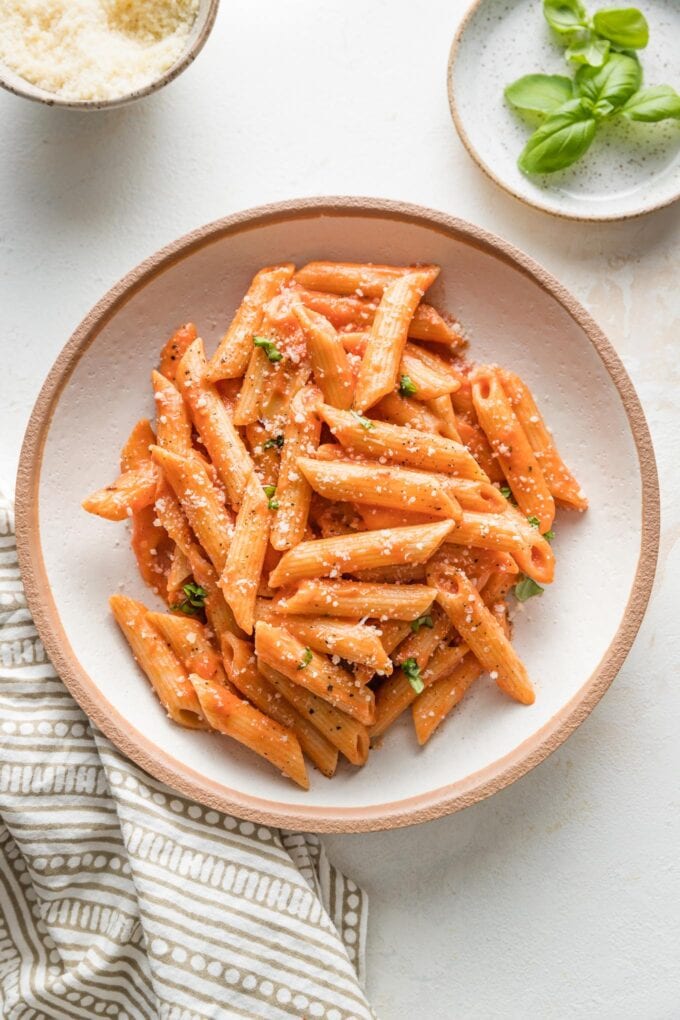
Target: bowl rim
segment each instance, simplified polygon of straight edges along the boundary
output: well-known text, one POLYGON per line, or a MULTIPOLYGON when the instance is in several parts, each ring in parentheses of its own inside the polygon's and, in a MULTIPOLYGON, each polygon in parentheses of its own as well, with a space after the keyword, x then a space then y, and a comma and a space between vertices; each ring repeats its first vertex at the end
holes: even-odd
POLYGON ((62 680, 88 716, 118 748, 150 774, 194 800, 237 817, 274 826, 320 832, 360 832, 394 828, 431 820, 465 808, 495 793, 527 773, 554 751, 587 717, 616 676, 636 636, 651 593, 659 546, 659 484, 650 433, 638 396, 617 353, 587 311, 549 272, 510 243, 468 222, 428 208, 389 200, 359 197, 320 197, 285 201, 238 212, 198 228, 167 245, 132 269, 100 299, 78 326, 58 356, 43 385, 30 416, 21 451, 16 490, 16 530, 19 561, 28 604, 49 657, 62 680), (162 750, 112 707, 80 664, 64 631, 50 588, 41 548, 38 497, 43 452, 54 410, 79 359, 118 310, 156 276, 202 248, 226 237, 282 221, 336 216, 388 219, 424 226, 483 251, 522 272, 556 300, 585 332, 617 389, 629 421, 638 456, 642 489, 640 555, 628 602, 618 629, 598 666, 572 698, 547 723, 507 755, 458 782, 412 797, 376 805, 346 808, 309 806, 267 800, 231 789, 201 774, 162 750))
MULTIPOLYGON (((47 106, 89 111, 116 108, 138 100, 159 90, 171 82, 190 66, 203 48, 214 26, 219 6, 221 0, 208 0, 207 11, 193 40, 184 50, 176 62, 161 76, 142 88, 137 89, 122 96, 110 99, 68 100, 47 92, 27 81, 25 86, 8 81, 5 75, 5 70, 12 70, 0 61, 0 87, 15 95, 47 106)), ((20 82, 21 75, 12 72, 20 82)))
POLYGON ((466 29, 479 8, 490 0, 473 0, 463 16, 452 41, 447 64, 447 91, 450 113, 458 135, 469 155, 486 176, 502 189, 528 207, 537 209, 565 220, 580 222, 621 222, 637 218, 670 206, 680 199, 680 186, 675 194, 654 204, 636 208, 632 211, 618 214, 573 213, 562 210, 538 199, 529 198, 499 176, 481 156, 467 134, 456 101, 455 90, 453 86, 453 72, 466 29))

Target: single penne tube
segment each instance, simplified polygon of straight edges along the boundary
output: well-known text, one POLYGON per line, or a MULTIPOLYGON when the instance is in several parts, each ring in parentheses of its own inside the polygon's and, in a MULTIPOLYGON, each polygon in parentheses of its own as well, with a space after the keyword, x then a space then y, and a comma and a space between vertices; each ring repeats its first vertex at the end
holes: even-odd
POLYGON ((134 513, 131 518, 130 542, 140 575, 153 592, 167 601, 168 595, 167 578, 174 546, 165 529, 159 525, 154 505, 150 505, 134 513))
POLYGON ((473 422, 457 415, 457 426, 461 441, 465 445, 487 477, 490 482, 505 484, 505 476, 497 458, 488 442, 484 433, 476 421, 473 422))
POLYGON ((507 508, 507 501, 498 488, 490 483, 441 475, 440 480, 445 490, 455 497, 463 510, 480 513, 503 514, 507 508))
POLYGON ((281 551, 290 549, 302 540, 306 530, 312 491, 309 481, 298 466, 299 457, 312 455, 318 447, 321 429, 321 423, 315 412, 321 395, 319 389, 309 386, 296 393, 291 402, 289 417, 284 429, 284 442, 281 455, 281 463, 276 490, 269 504, 275 509, 271 531, 271 543, 274 548, 281 551))
POLYGON ((346 617, 358 619, 368 617, 410 621, 422 616, 430 607, 436 595, 436 590, 425 585, 413 584, 408 585, 371 583, 340 580, 306 580, 299 584, 295 592, 276 598, 272 604, 272 610, 277 613, 295 615, 312 615, 346 617))
POLYGON ((242 377, 246 370, 252 351, 252 339, 260 327, 264 312, 264 306, 279 293, 292 277, 295 267, 290 263, 262 269, 256 274, 227 331, 222 338, 206 369, 206 382, 215 382, 222 379, 242 377))
POLYGON ((427 402, 427 407, 440 423, 440 428, 435 431, 440 431, 442 435, 459 443, 463 443, 462 442, 451 400, 450 393, 435 398, 427 402))
POLYGON ((390 424, 334 408, 322 403, 317 411, 339 442, 352 451, 378 459, 383 463, 395 463, 482 481, 488 481, 487 476, 464 446, 438 435, 424 434, 416 429, 390 424))
POLYGON ((206 360, 202 341, 198 338, 187 350, 178 368, 177 381, 181 392, 189 408, 193 422, 227 493, 230 504, 237 509, 240 505, 248 479, 253 471, 253 463, 240 435, 232 420, 221 396, 213 385, 205 381, 206 360))
POLYGON ((280 469, 281 453, 284 444, 283 425, 277 426, 273 434, 261 422, 254 422, 245 427, 246 437, 251 457, 262 483, 276 486, 280 469))
POLYGON ((363 581, 371 583, 411 584, 416 583, 426 583, 426 564, 402 564, 388 567, 381 567, 353 572, 353 578, 357 581, 363 581))
MULTIPOLYGON (((309 290, 297 285, 294 293, 306 307, 324 316, 337 329, 345 329, 349 327, 356 329, 369 329, 377 311, 379 295, 374 299, 348 295, 344 296, 320 291, 309 290)), ((466 342, 456 327, 452 325, 433 307, 421 301, 415 312, 409 327, 409 337, 418 340, 443 344, 453 352, 464 346, 466 342)))
POLYGON ((173 490, 163 476, 158 484, 154 506, 157 517, 163 527, 179 549, 190 559, 190 552, 195 540, 179 501, 173 490))
POLYGON ((374 696, 371 690, 356 683, 354 677, 340 666, 334 664, 325 656, 313 651, 281 627, 276 627, 264 621, 259 621, 255 628, 255 646, 258 663, 263 662, 284 675, 292 682, 303 687, 363 724, 371 724, 374 714, 374 696))
POLYGON ((338 750, 310 721, 288 702, 280 692, 258 671, 252 645, 229 634, 224 634, 221 643, 224 668, 230 681, 239 692, 258 709, 281 725, 290 728, 297 737, 303 752, 326 777, 332 777, 337 767, 338 750))
POLYGON ((111 484, 90 494, 81 504, 87 512, 111 521, 120 521, 153 504, 159 475, 156 467, 151 460, 147 460, 136 467, 124 472, 111 484))
POLYGON ((159 372, 170 381, 174 383, 176 377, 177 367, 186 350, 197 337, 197 329, 193 323, 187 323, 179 328, 168 340, 161 351, 159 367, 159 372))
POLYGON ((381 298, 390 284, 417 271, 423 273, 433 281, 440 271, 438 266, 399 267, 383 265, 322 261, 308 263, 296 273, 294 279, 297 284, 310 290, 325 291, 336 294, 372 298, 381 298))
POLYGON ((292 682, 280 672, 263 662, 260 667, 264 676, 269 682, 304 718, 309 720, 330 743, 352 764, 360 766, 366 763, 370 747, 368 731, 365 725, 341 711, 309 690, 292 682))
POLYGON ((183 456, 188 454, 192 447, 192 427, 187 408, 181 395, 173 383, 155 369, 152 373, 152 383, 156 407, 157 445, 183 456))
POLYGON ((169 645, 188 673, 195 673, 207 679, 221 675, 222 665, 220 656, 208 638, 205 625, 195 618, 156 612, 148 612, 147 620, 154 626, 169 645))
POLYGON ((434 415, 428 406, 416 400, 403 397, 395 391, 382 398, 372 409, 372 414, 379 419, 389 424, 403 426, 433 435, 445 435, 444 426, 440 419, 434 415))
POLYGON ((352 405, 354 377, 341 339, 329 321, 319 314, 299 304, 294 307, 294 312, 304 330, 315 382, 323 394, 324 400, 334 406, 347 409, 352 405))
POLYGON ((520 508, 527 517, 534 516, 539 520, 541 534, 551 529, 555 514, 555 504, 540 465, 504 391, 496 372, 488 367, 475 371, 472 387, 473 402, 479 422, 498 460, 512 492, 520 508))
POLYGON ((232 609, 226 601, 219 585, 219 577, 213 566, 206 558, 198 545, 194 543, 189 550, 188 557, 195 583, 201 587, 206 593, 204 600, 204 607, 207 619, 218 640, 226 634, 232 634, 240 638, 245 636, 235 619, 232 609))
POLYGON ((537 407, 532 392, 519 376, 505 369, 499 369, 498 374, 502 387, 538 461, 552 496, 564 505, 580 511, 587 510, 588 501, 581 487, 563 461, 537 407))
POLYGON ((219 583, 226 602, 230 605, 237 623, 246 634, 253 633, 255 605, 268 542, 271 515, 265 494, 257 475, 253 472, 248 480, 243 498, 236 520, 232 537, 219 583))
POLYGON ((133 428, 121 451, 120 460, 120 472, 124 473, 137 467, 150 459, 150 447, 156 443, 156 438, 152 427, 148 419, 144 418, 138 421, 133 428))
POLYGON ((539 583, 551 583, 554 577, 555 559, 551 546, 538 530, 522 520, 520 515, 509 512, 502 514, 491 514, 463 511, 460 520, 455 522, 444 542, 451 544, 498 550, 510 553, 522 571, 539 583))
POLYGON ((388 674, 392 672, 392 664, 381 643, 379 630, 372 626, 356 622, 330 618, 317 620, 301 615, 283 615, 273 607, 270 600, 259 599, 256 611, 256 618, 285 628, 300 641, 314 650, 330 656, 337 656, 349 662, 370 666, 374 672, 388 674))
POLYGON ((432 515, 373 506, 358 504, 357 509, 362 519, 365 530, 371 530, 403 527, 413 525, 430 523, 436 520, 432 515))
POLYGON ((247 426, 257 421, 261 416, 261 411, 266 395, 271 389, 273 385, 273 380, 277 373, 276 364, 270 361, 264 349, 251 346, 251 352, 242 386, 237 399, 234 410, 234 423, 238 426, 247 426))
POLYGON ((358 373, 353 402, 357 410, 362 412, 371 407, 395 388, 410 323, 416 308, 424 293, 436 276, 435 272, 428 270, 412 272, 388 284, 384 291, 371 328, 370 337, 358 373))
POLYGON ((436 550, 452 529, 454 522, 450 520, 429 524, 359 533, 312 541, 305 541, 285 553, 278 565, 269 578, 270 588, 276 588, 302 579, 336 574, 351 573, 358 570, 403 563, 421 563, 426 561, 436 550))
POLYGON ((412 714, 416 737, 420 746, 424 745, 455 706, 460 703, 465 694, 483 671, 483 667, 472 653, 468 653, 450 674, 427 688, 413 701, 412 714))
POLYGON ((449 590, 438 592, 437 599, 461 637, 505 694, 524 704, 532 704, 535 699, 535 693, 525 667, 505 635, 500 625, 485 604, 478 591, 463 573, 459 572, 449 582, 449 590))
POLYGON ((374 464, 337 461, 322 462, 301 456, 297 461, 298 466, 311 485, 312 489, 328 499, 352 502, 422 513, 439 518, 460 519, 462 509, 456 498, 448 495, 439 480, 425 473, 398 467, 382 467, 374 464))
POLYGON ((224 506, 201 460, 197 457, 184 458, 158 447, 152 447, 152 456, 161 469, 179 501, 190 526, 219 574, 223 571, 233 528, 231 516, 224 506))
POLYGON ((305 790, 309 789, 309 782, 300 745, 294 733, 265 715, 252 705, 232 693, 227 687, 212 679, 207 679, 191 673, 190 678, 205 716, 212 728, 234 739, 268 761, 305 790))
POLYGON ((195 729, 206 729, 206 724, 203 713, 193 687, 178 658, 158 631, 147 618, 149 610, 141 603, 120 593, 110 596, 109 603, 114 617, 129 645, 137 662, 147 676, 164 708, 172 720, 180 725, 195 729))

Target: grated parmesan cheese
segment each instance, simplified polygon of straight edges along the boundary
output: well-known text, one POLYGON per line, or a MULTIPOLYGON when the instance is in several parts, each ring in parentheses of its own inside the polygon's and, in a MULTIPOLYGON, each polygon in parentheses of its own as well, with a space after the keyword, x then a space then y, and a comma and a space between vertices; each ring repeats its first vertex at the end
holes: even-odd
POLYGON ((118 98, 151 84, 174 64, 183 52, 197 13, 199 0, 0 0, 0 61, 24 79, 45 90, 68 100, 106 100, 118 98))

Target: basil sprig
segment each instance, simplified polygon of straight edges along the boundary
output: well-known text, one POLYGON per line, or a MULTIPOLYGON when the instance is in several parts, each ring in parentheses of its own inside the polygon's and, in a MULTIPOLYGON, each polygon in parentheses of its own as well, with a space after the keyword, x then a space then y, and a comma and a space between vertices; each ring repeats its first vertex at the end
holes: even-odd
POLYGON ((545 118, 528 140, 518 160, 519 168, 528 174, 551 173, 567 168, 579 160, 590 147, 602 122, 620 116, 636 121, 649 122, 680 118, 680 95, 669 85, 642 88, 642 69, 636 51, 647 46, 649 39, 649 27, 644 15, 635 8, 608 8, 597 11, 591 19, 581 0, 543 0, 544 17, 565 48, 565 59, 577 68, 574 78, 558 75, 528 74, 507 86, 504 93, 509 104, 523 113, 545 118))

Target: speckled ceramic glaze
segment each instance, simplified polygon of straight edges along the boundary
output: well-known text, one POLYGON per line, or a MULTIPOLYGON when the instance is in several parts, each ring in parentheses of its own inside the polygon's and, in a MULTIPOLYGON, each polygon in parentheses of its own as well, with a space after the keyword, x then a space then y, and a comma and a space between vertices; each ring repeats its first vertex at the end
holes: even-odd
MULTIPOLYGON (((517 159, 536 124, 510 108, 503 96, 506 85, 529 73, 569 74, 563 48, 555 41, 542 13, 541 0, 478 0, 467 14, 453 42, 448 72, 449 102, 456 127, 469 152, 487 174, 518 198, 551 213, 575 219, 610 220, 629 218, 666 205, 680 198, 680 121, 669 121, 656 124, 633 123, 621 118, 602 126, 587 155, 571 168, 549 175, 527 177, 518 168, 517 159)), ((640 53, 645 85, 669 84, 680 90, 680 2, 676 0, 645 0, 644 11, 650 25, 650 44, 640 53)), ((588 0, 587 7, 593 11, 606 4, 588 0)))
POLYGON ((17 490, 17 531, 23 580, 37 628, 60 675, 94 721, 121 749, 153 774, 195 798, 240 816, 306 830, 354 831, 408 824, 462 808, 510 783, 546 756, 583 720, 613 679, 636 633, 650 591, 656 558, 658 493, 653 454, 645 420, 631 384, 613 349, 583 309, 549 274, 511 246, 474 226, 428 210, 370 198, 305 199, 239 214, 195 231, 135 269, 100 302, 74 334, 53 368, 36 405, 23 448, 17 490), (431 742, 419 749, 406 712, 362 770, 342 766, 331 782, 314 772, 310 792, 300 790, 246 750, 212 734, 183 730, 169 721, 135 663, 108 610, 108 594, 119 589, 161 608, 139 578, 125 528, 82 512, 81 498, 116 475, 121 443, 139 416, 154 414, 149 374, 160 344, 180 322, 193 318, 212 352, 256 269, 269 263, 321 259, 437 262, 442 272, 431 292, 433 303, 456 314, 469 332, 474 358, 509 364, 530 383, 564 454, 592 501, 587 515, 560 513, 556 523, 558 568, 554 588, 519 611, 513 637, 539 692, 530 708, 508 701, 491 681, 481 681, 431 742))

